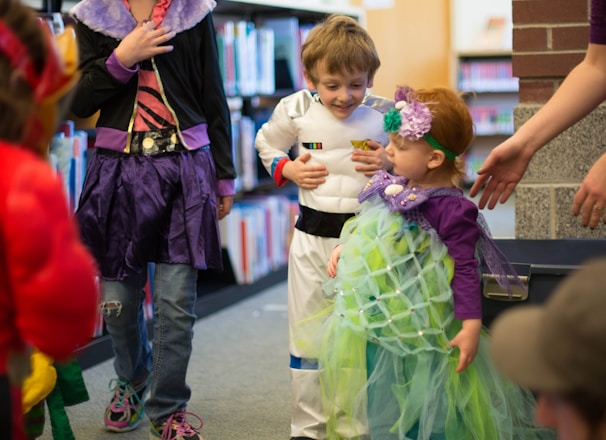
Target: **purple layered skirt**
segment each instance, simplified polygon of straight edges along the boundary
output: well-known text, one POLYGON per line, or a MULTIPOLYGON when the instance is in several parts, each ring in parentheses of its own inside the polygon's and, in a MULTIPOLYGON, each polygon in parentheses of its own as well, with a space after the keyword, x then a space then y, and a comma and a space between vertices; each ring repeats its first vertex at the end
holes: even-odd
POLYGON ((77 212, 82 239, 94 255, 100 268, 102 277, 108 280, 120 280, 145 269, 148 262, 162 263, 189 264, 198 269, 222 269, 221 248, 217 214, 216 193, 217 181, 213 159, 209 147, 196 150, 165 153, 151 156, 122 154, 103 149, 96 149, 89 159, 85 181, 77 212))

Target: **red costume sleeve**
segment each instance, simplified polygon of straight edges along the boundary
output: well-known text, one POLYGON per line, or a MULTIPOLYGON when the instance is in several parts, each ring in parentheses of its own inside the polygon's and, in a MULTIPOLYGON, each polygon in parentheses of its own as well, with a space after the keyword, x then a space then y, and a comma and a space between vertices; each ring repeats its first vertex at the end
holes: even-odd
POLYGON ((92 336, 97 314, 98 294, 95 265, 91 256, 79 240, 76 224, 67 207, 65 195, 58 179, 48 165, 30 155, 24 156, 20 154, 16 164, 17 172, 9 171, 12 177, 6 197, 2 222, 8 275, 7 284, 13 298, 16 330, 24 342, 57 359, 69 357, 76 348, 88 342, 92 336))

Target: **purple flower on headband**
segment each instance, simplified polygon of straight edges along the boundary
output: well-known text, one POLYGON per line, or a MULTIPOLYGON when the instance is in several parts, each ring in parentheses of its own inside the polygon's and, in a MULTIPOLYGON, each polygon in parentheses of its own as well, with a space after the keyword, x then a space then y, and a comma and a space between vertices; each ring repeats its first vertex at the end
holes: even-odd
POLYGON ((395 108, 399 110, 402 118, 402 123, 398 132, 402 137, 414 140, 422 139, 423 135, 429 132, 431 128, 432 115, 426 105, 416 101, 410 102, 399 101, 395 103, 395 108))
POLYGON ((389 132, 396 132, 403 137, 408 139, 417 140, 430 131, 432 118, 430 111, 426 105, 415 100, 413 89, 407 86, 398 87, 395 96, 395 109, 397 116, 393 110, 386 115, 385 122, 385 129, 389 132))
POLYGON ((401 101, 410 102, 414 101, 414 89, 408 86, 397 86, 397 89, 395 95, 395 99, 394 99, 396 102, 401 101))

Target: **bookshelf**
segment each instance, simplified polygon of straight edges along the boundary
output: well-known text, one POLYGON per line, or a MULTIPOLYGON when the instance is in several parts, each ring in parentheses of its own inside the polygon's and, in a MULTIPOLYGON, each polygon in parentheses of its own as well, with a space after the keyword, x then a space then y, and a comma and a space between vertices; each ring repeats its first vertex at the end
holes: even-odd
MULTIPOLYGON (((285 279, 289 242, 298 210, 295 187, 291 186, 277 188, 258 160, 254 144, 255 131, 269 118, 274 106, 280 98, 303 86, 299 54, 300 46, 305 34, 315 23, 334 13, 349 15, 364 24, 365 20, 363 10, 339 3, 322 0, 312 0, 294 5, 291 0, 271 0, 267 1, 247 0, 219 0, 213 16, 218 32, 221 36, 219 49, 225 50, 226 38, 233 37, 232 53, 224 52, 222 56, 225 62, 224 79, 232 116, 233 147, 240 177, 236 183, 239 189, 232 213, 220 222, 222 231, 224 271, 200 271, 198 282, 198 297, 196 313, 199 318, 219 310, 285 279), (223 34, 226 25, 232 26, 233 34, 223 34), (239 61, 236 56, 246 56, 239 61), (267 40, 274 44, 267 47, 267 40), (229 65, 233 72, 226 70, 229 65)), ((97 337, 90 344, 78 350, 77 356, 83 368, 88 368, 113 356, 110 339, 104 332, 100 321, 97 337)), ((72 1, 24 0, 32 8, 46 13, 59 12, 67 13, 77 2, 72 1)), ((63 147, 71 142, 59 134, 57 144, 63 147)), ((90 139, 94 139, 94 129, 86 133, 90 139)), ((75 142, 81 145, 87 143, 87 138, 75 142)), ((77 197, 73 196, 69 202, 73 204, 77 197)), ((73 130, 73 124, 65 123, 73 130)))
POLYGON ((462 53, 458 55, 458 68, 457 89, 465 93, 466 100, 474 123, 475 139, 466 157, 469 183, 475 180, 476 173, 493 147, 499 144, 514 132, 513 110, 518 103, 518 78, 512 77, 512 63, 510 54, 494 52, 484 53, 462 53))
POLYGON ((476 173, 493 147, 500 143, 514 132, 513 110, 518 104, 518 79, 512 76, 512 33, 511 0, 495 0, 488 3, 482 0, 453 0, 451 18, 452 22, 451 31, 452 50, 451 71, 451 84, 457 90, 464 92, 474 123, 476 137, 466 156, 469 184, 473 183, 476 173))

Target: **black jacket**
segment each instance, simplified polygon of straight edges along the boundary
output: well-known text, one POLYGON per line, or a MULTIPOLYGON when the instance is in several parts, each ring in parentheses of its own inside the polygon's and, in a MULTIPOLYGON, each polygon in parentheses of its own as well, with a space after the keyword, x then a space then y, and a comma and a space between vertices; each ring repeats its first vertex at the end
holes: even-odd
MULTIPOLYGON (((163 23, 177 32, 176 36, 166 44, 174 45, 174 51, 154 57, 153 61, 156 66, 169 107, 173 110, 179 132, 206 122, 218 179, 235 179, 235 174, 232 153, 230 113, 226 101, 218 59, 216 37, 211 12, 215 4, 214 0, 172 0, 163 23)), ((93 115, 100 110, 97 127, 107 127, 127 132, 131 121, 137 92, 137 74, 133 75, 125 84, 108 71, 106 62, 121 40, 134 29, 137 23, 121 1, 113 0, 84 0, 71 10, 77 21, 77 32, 82 76, 77 87, 72 109, 76 116, 85 118, 93 115)))

